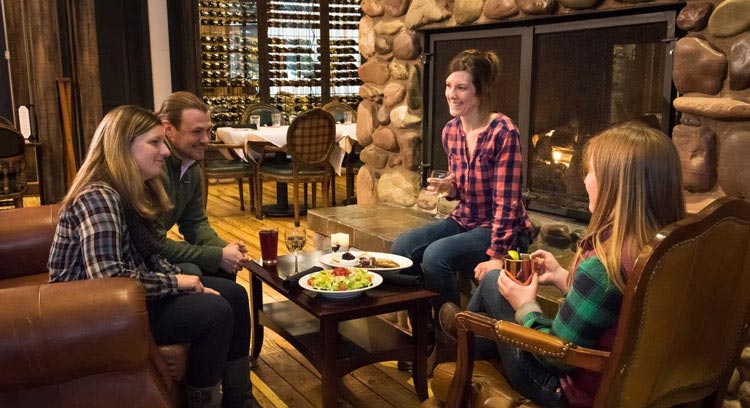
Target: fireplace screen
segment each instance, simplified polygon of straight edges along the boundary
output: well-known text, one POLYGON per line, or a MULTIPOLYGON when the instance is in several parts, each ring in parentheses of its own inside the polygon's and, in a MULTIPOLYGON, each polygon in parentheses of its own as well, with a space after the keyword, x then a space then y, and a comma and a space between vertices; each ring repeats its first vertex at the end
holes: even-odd
MULTIPOLYGON (((671 126, 672 116, 670 102, 672 98, 670 48, 673 34, 674 11, 641 15, 542 25, 514 30, 513 37, 520 37, 517 56, 502 55, 514 51, 512 46, 497 50, 505 62, 503 70, 519 70, 504 73, 503 78, 518 78, 519 91, 502 93, 504 100, 494 104, 515 121, 522 135, 525 187, 529 208, 581 219, 588 218, 588 200, 583 183, 582 153, 587 141, 597 133, 615 124, 638 119, 667 133, 671 126), (511 95, 519 99, 507 101, 511 95)), ((431 89, 428 95, 425 146, 427 164, 443 169, 445 160, 440 143, 440 133, 443 125, 450 119, 444 98, 444 73, 428 69, 431 89)), ((504 42, 491 40, 492 29, 473 33, 451 33, 461 38, 450 38, 449 33, 428 36, 434 58, 430 65, 443 69, 455 54, 464 48, 479 47, 482 43, 500 44, 504 42), (461 41, 464 46, 459 48, 456 41, 461 41)), ((513 82, 504 82, 500 87, 506 87, 513 82)))

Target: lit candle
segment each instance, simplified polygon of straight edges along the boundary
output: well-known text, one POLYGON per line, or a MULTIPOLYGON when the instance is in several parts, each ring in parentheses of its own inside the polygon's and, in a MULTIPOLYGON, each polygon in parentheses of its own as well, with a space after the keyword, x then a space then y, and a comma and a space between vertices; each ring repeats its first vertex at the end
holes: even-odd
POLYGON ((334 249, 338 248, 342 251, 348 251, 349 245, 349 235, 345 233, 335 233, 331 235, 331 244, 334 249))

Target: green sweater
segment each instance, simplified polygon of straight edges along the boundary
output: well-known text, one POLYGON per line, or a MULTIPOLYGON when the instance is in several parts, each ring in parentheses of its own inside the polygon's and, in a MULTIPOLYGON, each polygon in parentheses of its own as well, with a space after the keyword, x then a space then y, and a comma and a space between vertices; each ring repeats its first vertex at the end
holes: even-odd
POLYGON ((192 263, 198 266, 204 274, 211 275, 218 271, 222 256, 222 250, 228 244, 219 237, 213 228, 209 225, 204 206, 203 195, 203 174, 198 162, 192 164, 180 179, 180 174, 182 159, 170 145, 171 155, 166 160, 162 177, 165 189, 174 206, 172 211, 164 214, 161 233, 163 238, 163 254, 170 263, 192 263), (177 241, 167 238, 166 232, 176 224, 185 241, 177 241))

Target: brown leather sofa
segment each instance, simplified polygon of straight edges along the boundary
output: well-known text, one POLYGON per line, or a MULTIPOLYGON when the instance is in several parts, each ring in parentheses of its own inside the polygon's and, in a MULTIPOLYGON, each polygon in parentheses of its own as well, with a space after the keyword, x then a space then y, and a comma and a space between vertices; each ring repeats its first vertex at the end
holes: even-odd
POLYGON ((52 205, 0 211, 0 362, 0 407, 178 407, 181 403, 179 382, 185 373, 187 349, 185 345, 157 347, 150 333, 145 300, 145 291, 136 280, 125 278, 98 279, 52 284, 48 283, 47 260, 58 217, 59 206, 52 205))

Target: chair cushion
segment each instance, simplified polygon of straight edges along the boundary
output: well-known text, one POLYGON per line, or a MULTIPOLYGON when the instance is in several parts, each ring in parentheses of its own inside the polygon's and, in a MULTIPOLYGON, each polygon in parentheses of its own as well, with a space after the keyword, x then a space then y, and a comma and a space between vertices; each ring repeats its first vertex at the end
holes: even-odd
MULTIPOLYGON (((513 389, 498 366, 499 362, 491 360, 489 361, 475 361, 472 379, 472 385, 474 394, 473 403, 474 408, 512 408, 516 407, 533 408, 542 407, 527 399, 513 389)), ((448 391, 455 372, 455 362, 439 364, 433 371, 432 391, 436 398, 442 401, 447 401, 448 391)))
POLYGON ((236 160, 213 160, 209 161, 206 161, 205 168, 206 173, 227 173, 248 172, 252 172, 252 167, 248 164, 244 162, 236 160))
MULTIPOLYGON (((282 163, 272 162, 267 164, 262 165, 259 170, 259 174, 268 174, 276 176, 283 176, 292 177, 292 167, 291 162, 282 163)), ((299 175, 303 177, 308 176, 321 176, 325 174, 326 170, 323 166, 300 166, 299 171, 299 175)))

